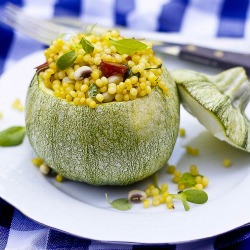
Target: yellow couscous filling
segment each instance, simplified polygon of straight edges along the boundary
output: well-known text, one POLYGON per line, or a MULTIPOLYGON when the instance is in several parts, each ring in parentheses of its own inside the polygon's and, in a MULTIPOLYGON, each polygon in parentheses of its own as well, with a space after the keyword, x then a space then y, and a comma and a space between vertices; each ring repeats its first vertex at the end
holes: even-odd
POLYGON ((168 94, 168 89, 165 83, 161 78, 162 70, 162 60, 154 55, 151 44, 143 41, 138 41, 146 47, 134 50, 129 53, 121 53, 114 42, 125 40, 130 42, 136 39, 125 39, 120 35, 118 31, 114 30, 100 35, 92 33, 88 34, 78 34, 67 40, 60 38, 56 39, 45 51, 46 63, 46 69, 39 72, 40 76, 47 88, 51 89, 56 97, 64 99, 77 105, 86 105, 94 109, 97 104, 105 102, 117 102, 133 100, 139 97, 145 96, 151 93, 152 89, 158 86, 164 93, 168 94), (58 60, 67 53, 69 57, 71 52, 74 57, 74 62, 63 70, 58 68, 58 60), (87 51, 87 49, 80 45, 83 38, 93 50, 87 51))

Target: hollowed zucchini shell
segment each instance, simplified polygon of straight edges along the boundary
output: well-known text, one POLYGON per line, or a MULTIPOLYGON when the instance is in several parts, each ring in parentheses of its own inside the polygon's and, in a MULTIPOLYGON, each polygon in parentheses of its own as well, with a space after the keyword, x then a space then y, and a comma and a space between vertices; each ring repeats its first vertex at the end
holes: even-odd
POLYGON ((163 78, 169 89, 169 95, 164 94, 157 86, 150 95, 130 101, 122 102, 114 102, 98 105, 93 109, 86 106, 76 106, 64 100, 55 97, 44 86, 43 82, 35 75, 28 90, 26 102, 26 123, 27 135, 31 145, 36 153, 40 157, 54 170, 69 179, 96 185, 127 185, 141 180, 151 175, 164 166, 172 153, 178 135, 179 123, 179 101, 176 86, 166 69, 164 69, 163 78))

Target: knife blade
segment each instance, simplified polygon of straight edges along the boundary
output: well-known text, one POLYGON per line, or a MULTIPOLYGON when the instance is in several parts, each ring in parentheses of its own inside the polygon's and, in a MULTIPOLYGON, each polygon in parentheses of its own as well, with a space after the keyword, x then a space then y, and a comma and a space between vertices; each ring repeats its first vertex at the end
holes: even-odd
POLYGON ((250 75, 250 54, 222 50, 199 46, 191 44, 183 44, 163 42, 152 42, 154 50, 163 53, 179 57, 180 59, 200 64, 218 68, 227 69, 233 67, 239 66, 244 67, 248 75, 250 75))
MULTIPOLYGON (((221 68, 225 69, 231 67, 240 66, 244 67, 248 74, 250 75, 250 54, 246 54, 235 52, 218 50, 194 45, 188 44, 169 43, 168 40, 162 40, 162 35, 166 39, 165 34, 155 33, 150 32, 147 36, 154 37, 158 37, 156 42, 153 42, 153 49, 160 52, 177 56, 181 59, 209 66, 221 68)), ((56 30, 60 33, 67 33, 67 29, 72 30, 82 30, 84 24, 80 20, 73 18, 65 17, 51 19, 46 26, 50 26, 49 23, 54 25, 56 24, 58 28, 56 30)), ((28 15, 22 14, 23 10, 18 7, 11 4, 6 6, 5 11, 6 18, 7 16, 8 12, 12 18, 12 19, 18 15, 22 16, 24 20, 31 18, 26 16, 28 15)), ((138 36, 144 36, 140 33, 139 35, 138 31, 126 29, 122 28, 120 31, 126 33, 130 33, 132 37, 136 34, 138 36)), ((15 22, 8 23, 6 19, 6 24, 12 26, 16 29, 15 22)), ((29 33, 29 35, 37 40, 37 37, 33 35, 32 36, 33 32, 29 33)), ((108 30, 104 27, 100 26, 98 28, 102 30, 108 30)), ((55 37, 58 37, 57 31, 55 33, 55 37)))

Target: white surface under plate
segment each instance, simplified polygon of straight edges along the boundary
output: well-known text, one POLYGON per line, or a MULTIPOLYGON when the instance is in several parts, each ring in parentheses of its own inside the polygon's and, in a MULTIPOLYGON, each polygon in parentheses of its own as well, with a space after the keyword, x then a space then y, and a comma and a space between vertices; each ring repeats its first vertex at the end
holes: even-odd
MULTIPOLYGON (((186 212, 179 201, 175 202, 175 210, 168 210, 164 205, 144 209, 141 204, 134 204, 131 210, 122 212, 112 208, 105 200, 105 193, 108 193, 110 200, 127 196, 128 191, 135 188, 144 189, 150 180, 144 181, 128 187, 96 187, 70 181, 65 181, 61 183, 56 183, 53 178, 49 178, 42 175, 37 168, 32 165, 31 160, 34 156, 27 137, 22 145, 16 147, 0 148, 0 196, 29 217, 41 223, 77 236, 104 241, 134 243, 167 243, 186 242, 209 237, 228 231, 250 222, 250 201, 249 197, 250 181, 249 167, 250 155, 227 145, 215 139, 191 116, 182 109, 181 114, 181 126, 186 129, 186 137, 178 139, 175 149, 169 161, 170 164, 175 164, 180 171, 188 171, 190 164, 197 164, 201 173, 209 178, 210 182, 206 190, 209 196, 208 202, 203 205, 197 205, 191 204, 191 210, 186 212), (191 156, 185 153, 185 144, 199 148, 201 154, 197 157, 191 156), (233 165, 229 168, 223 167, 223 158, 231 158, 233 165)), ((0 96, 0 112, 4 113, 0 123, 0 130, 13 125, 24 125, 24 113, 13 109, 11 105, 17 97, 24 103, 26 91, 34 72, 34 67, 44 62, 43 54, 39 52, 27 57, 14 66, 2 76, 0 83, 1 87, 0 96)), ((189 68, 214 73, 216 69, 210 69, 192 64, 183 62, 171 57, 165 57, 164 61, 169 69, 180 68, 189 68)), ((176 185, 171 184, 171 177, 163 169, 159 174, 159 182, 169 182, 171 192, 177 192, 176 185)))

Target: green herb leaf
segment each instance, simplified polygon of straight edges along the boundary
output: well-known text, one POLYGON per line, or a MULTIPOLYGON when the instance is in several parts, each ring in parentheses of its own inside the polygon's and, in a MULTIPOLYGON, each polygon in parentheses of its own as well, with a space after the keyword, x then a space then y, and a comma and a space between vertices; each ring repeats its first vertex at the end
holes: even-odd
POLYGON ((202 190, 190 189, 188 190, 183 191, 183 194, 186 196, 186 200, 192 203, 199 204, 203 204, 207 202, 208 198, 208 196, 206 192, 202 190))
POLYGON ((173 198, 181 200, 186 211, 187 211, 191 208, 190 207, 188 203, 189 202, 197 204, 203 204, 207 202, 208 198, 208 196, 205 191, 201 190, 191 189, 187 189, 189 190, 181 191, 177 194, 171 194, 171 195, 173 198))
POLYGON ((139 79, 141 74, 142 73, 138 72, 134 74, 131 68, 132 67, 129 67, 126 63, 127 69, 127 71, 125 75, 125 79, 129 78, 133 76, 137 76, 139 79))
POLYGON ((127 210, 131 209, 132 207, 132 205, 127 198, 121 198, 114 200, 111 202, 109 199, 107 194, 105 194, 107 202, 114 208, 120 210, 124 211, 127 210))
POLYGON ((189 211, 190 209, 190 207, 186 199, 183 199, 181 200, 184 207, 185 211, 189 211))
POLYGON ((148 48, 147 47, 147 45, 141 42, 134 39, 129 39, 125 38, 127 39, 116 40, 110 39, 111 44, 115 46, 119 54, 126 54, 131 55, 136 52, 140 50, 148 48))
POLYGON ((80 43, 82 46, 82 47, 86 53, 92 53, 94 49, 94 47, 88 40, 83 37, 80 42, 80 43))
POLYGON ((88 92, 88 96, 91 98, 95 97, 97 95, 98 91, 98 90, 97 86, 93 83, 92 83, 89 88, 88 92))
POLYGON ((159 186, 158 179, 158 173, 156 173, 152 176, 153 180, 153 185, 160 190, 161 190, 159 186))
POLYGON ((187 172, 186 173, 182 173, 184 174, 182 175, 179 182, 177 183, 180 184, 184 184, 185 186, 185 188, 189 188, 190 187, 195 186, 196 182, 195 180, 195 176, 194 176, 191 174, 187 172))
POLYGON ((153 67, 145 68, 144 70, 157 69, 161 68, 162 66, 162 64, 158 65, 157 67, 153 67))
POLYGON ((0 131, 0 146, 15 146, 21 144, 24 138, 25 134, 25 127, 21 126, 14 126, 9 128, 8 128, 4 130, 0 131))
POLYGON ((57 67, 61 70, 63 70, 73 65, 77 57, 76 51, 74 50, 67 52, 58 58, 57 62, 56 63, 57 67))
POLYGON ((176 199, 179 199, 182 203, 184 207, 185 210, 188 211, 190 210, 190 207, 187 201, 185 194, 182 192, 177 193, 179 194, 172 194, 171 196, 176 199))

